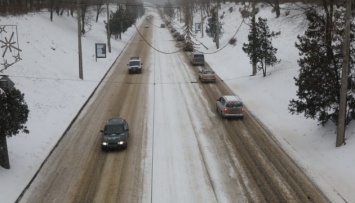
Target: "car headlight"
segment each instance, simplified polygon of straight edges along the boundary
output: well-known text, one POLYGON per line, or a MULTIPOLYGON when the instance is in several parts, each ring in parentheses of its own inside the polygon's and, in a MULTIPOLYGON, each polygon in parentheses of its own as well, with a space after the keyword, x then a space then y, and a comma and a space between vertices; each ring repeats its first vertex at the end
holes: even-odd
POLYGON ((117 143, 121 145, 124 144, 124 141, 120 141, 120 142, 117 143))
POLYGON ((105 146, 109 144, 107 142, 103 142, 102 145, 106 145, 105 146))

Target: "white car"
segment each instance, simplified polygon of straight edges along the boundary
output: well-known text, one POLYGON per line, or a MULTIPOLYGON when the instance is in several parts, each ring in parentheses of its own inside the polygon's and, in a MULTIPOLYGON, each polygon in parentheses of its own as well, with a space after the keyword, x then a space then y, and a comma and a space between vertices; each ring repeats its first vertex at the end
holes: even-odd
POLYGON ((129 63, 127 64, 128 68, 129 74, 134 73, 142 73, 142 67, 143 63, 141 63, 141 61, 139 57, 131 57, 129 63))
POLYGON ((223 118, 238 118, 243 119, 245 110, 243 104, 237 96, 231 95, 224 95, 219 98, 216 103, 216 109, 218 113, 220 113, 223 118))

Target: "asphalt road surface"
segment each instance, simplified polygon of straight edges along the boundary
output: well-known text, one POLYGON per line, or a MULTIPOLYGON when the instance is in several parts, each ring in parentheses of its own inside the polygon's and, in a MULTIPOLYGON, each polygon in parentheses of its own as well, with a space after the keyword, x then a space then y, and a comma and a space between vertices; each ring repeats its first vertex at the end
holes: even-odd
POLYGON ((183 52, 168 54, 180 49, 182 45, 175 41, 168 28, 158 28, 162 20, 156 15, 145 21, 139 29, 144 39, 139 34, 135 35, 127 48, 114 65, 93 96, 53 152, 45 162, 39 173, 29 187, 18 200, 18 202, 140 202, 311 202, 330 202, 326 197, 279 147, 265 127, 254 118, 247 111, 243 120, 224 120, 215 111, 215 100, 223 94, 233 94, 219 79, 215 84, 202 84, 197 81, 198 70, 210 67, 194 67, 189 65, 187 53, 183 52), (130 127, 130 136, 127 150, 105 152, 101 151, 101 130, 106 120, 115 116, 125 117, 130 127), (131 56, 141 56, 143 64, 143 74, 128 74, 127 63, 131 56), (144 24, 149 24, 150 28, 144 28, 144 24), (156 49, 152 49, 148 43, 156 49))

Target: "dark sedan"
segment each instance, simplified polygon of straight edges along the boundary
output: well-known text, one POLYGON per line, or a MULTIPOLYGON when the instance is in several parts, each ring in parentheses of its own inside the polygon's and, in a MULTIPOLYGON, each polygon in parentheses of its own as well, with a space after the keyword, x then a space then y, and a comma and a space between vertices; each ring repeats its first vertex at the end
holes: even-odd
POLYGON ((112 118, 107 121, 105 125, 104 130, 101 130, 102 134, 102 141, 101 146, 102 150, 113 149, 126 149, 128 145, 129 129, 128 124, 125 119, 121 118, 112 118))

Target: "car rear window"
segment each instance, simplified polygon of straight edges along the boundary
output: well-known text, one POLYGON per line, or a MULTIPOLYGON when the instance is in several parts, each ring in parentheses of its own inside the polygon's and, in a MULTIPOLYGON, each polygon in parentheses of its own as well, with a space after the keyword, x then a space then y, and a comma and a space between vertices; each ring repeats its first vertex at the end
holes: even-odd
POLYGON ((204 70, 203 73, 206 74, 214 74, 214 71, 210 70, 204 70))
POLYGON ((204 58, 204 55, 200 54, 196 54, 195 53, 194 58, 204 58))
POLYGON ((229 101, 228 103, 227 101, 226 107, 242 107, 243 106, 241 102, 237 101, 229 101))

